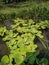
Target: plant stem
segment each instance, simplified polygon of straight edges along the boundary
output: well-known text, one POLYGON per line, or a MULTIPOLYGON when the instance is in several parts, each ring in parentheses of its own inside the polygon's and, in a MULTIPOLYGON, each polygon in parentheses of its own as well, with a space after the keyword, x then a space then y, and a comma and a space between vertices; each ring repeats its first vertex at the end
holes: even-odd
POLYGON ((46 45, 44 43, 41 38, 38 37, 38 38, 41 42, 45 49, 47 49, 46 45))

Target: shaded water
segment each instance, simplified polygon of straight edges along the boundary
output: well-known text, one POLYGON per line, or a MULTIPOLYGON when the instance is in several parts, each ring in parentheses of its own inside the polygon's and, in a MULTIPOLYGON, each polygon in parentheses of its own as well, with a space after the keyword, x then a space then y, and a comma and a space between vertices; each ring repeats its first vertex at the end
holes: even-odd
MULTIPOLYGON (((3 41, 1 35, 0 37, 0 58, 1 60, 2 56, 7 55, 9 55, 9 50, 5 42, 3 41)), ((13 22, 9 20, 7 20, 7 22, 6 20, 4 24, 4 22, 0 22, 0 26, 6 26, 8 30, 9 29, 10 29, 11 24, 13 24, 13 22)))
POLYGON ((8 20, 7 19, 4 23, 6 26, 10 26, 14 23, 12 21, 8 20))
POLYGON ((2 39, 2 37, 0 37, 0 60, 1 58, 1 57, 5 55, 9 55, 9 50, 6 44, 2 39))
POLYGON ((0 21, 0 26, 6 26, 9 30, 10 28, 10 27, 13 23, 14 25, 14 22, 10 20, 6 20, 4 21, 0 21))
POLYGON ((13 21, 9 20, 6 20, 4 23, 4 24, 7 28, 8 29, 10 30, 11 28, 10 27, 13 23, 14 25, 13 21))
POLYGON ((49 61, 49 29, 46 29, 42 31, 44 38, 45 39, 41 40, 37 37, 36 38, 34 41, 37 45, 38 46, 37 50, 40 50, 40 53, 38 57, 40 58, 44 57, 48 59, 49 61), (42 43, 42 42, 46 45, 47 49, 45 49, 45 48, 42 43))

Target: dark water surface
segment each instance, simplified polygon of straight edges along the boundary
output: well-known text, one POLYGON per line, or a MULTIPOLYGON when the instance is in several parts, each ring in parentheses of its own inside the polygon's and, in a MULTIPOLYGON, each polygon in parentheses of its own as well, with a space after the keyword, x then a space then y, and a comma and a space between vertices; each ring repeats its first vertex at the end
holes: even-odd
POLYGON ((9 55, 9 50, 6 44, 2 39, 2 37, 0 37, 0 58, 1 60, 2 56, 7 55, 9 55))
MULTIPOLYGON (((43 33, 44 39, 43 40, 39 40, 39 38, 37 36, 36 39, 34 41, 37 45, 38 46, 37 50, 40 50, 40 53, 38 57, 40 58, 44 57, 48 59, 49 62, 49 29, 46 29, 42 31, 43 33), (47 49, 46 50, 42 44, 42 42, 46 45, 47 49)), ((48 65, 49 65, 49 64, 48 63, 48 65)))
MULTIPOLYGON (((1 35, 0 37, 0 58, 1 60, 2 56, 7 55, 9 55, 9 50, 5 42, 3 41, 1 35)), ((10 28, 10 26, 14 23, 12 21, 8 20, 7 21, 6 20, 4 24, 4 22, 0 22, 0 26, 6 26, 9 30, 10 28)))

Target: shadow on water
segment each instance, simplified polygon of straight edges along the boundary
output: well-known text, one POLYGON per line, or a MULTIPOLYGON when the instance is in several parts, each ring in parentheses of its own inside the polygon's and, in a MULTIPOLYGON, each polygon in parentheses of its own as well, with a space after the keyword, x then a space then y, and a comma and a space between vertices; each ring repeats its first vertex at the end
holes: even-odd
MULTIPOLYGON (((2 56, 7 55, 9 55, 9 50, 6 44, 7 43, 3 41, 1 35, 0 38, 0 58, 1 60, 2 56)), ((10 26, 14 23, 12 21, 8 20, 7 20, 3 22, 0 21, 0 26, 6 26, 8 30, 9 28, 10 30, 10 26)))
MULTIPOLYGON (((1 35, 0 37, 0 58, 1 60, 2 56, 7 55, 9 55, 9 50, 5 42, 3 41, 1 35)), ((10 30, 10 26, 14 23, 12 21, 8 20, 7 20, 3 22, 0 22, 0 26, 6 26, 8 30, 9 28, 10 30)))
POLYGON ((5 42, 3 42, 1 35, 0 37, 0 61, 2 57, 2 56, 7 55, 9 55, 9 50, 5 42))
POLYGON ((49 29, 47 27, 46 29, 42 31, 44 36, 45 40, 48 40, 49 42, 49 29))
POLYGON ((44 38, 43 40, 39 40, 39 38, 37 36, 34 41, 37 45, 38 46, 37 50, 40 50, 40 53, 38 57, 41 58, 43 57, 47 58, 49 60, 49 29, 46 28, 45 30, 42 31, 44 38), (44 46, 42 45, 42 42, 46 45, 47 49, 44 48, 44 46), (41 41, 43 41, 41 42, 41 41))

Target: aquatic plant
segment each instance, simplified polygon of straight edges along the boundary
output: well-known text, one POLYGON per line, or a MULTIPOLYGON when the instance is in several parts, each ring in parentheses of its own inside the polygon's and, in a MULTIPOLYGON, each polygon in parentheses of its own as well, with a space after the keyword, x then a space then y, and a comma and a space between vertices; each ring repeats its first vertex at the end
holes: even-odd
MULTIPOLYGON (((36 36, 42 39, 44 38, 42 34, 41 29, 45 29, 47 26, 49 22, 48 21, 44 21, 43 23, 43 21, 38 23, 35 23, 32 19, 26 20, 21 19, 17 18, 18 19, 14 20, 14 24, 12 26, 11 24, 11 29, 9 30, 8 31, 6 27, 1 27, 0 30, 0 36, 3 36, 3 41, 7 42, 6 43, 6 44, 10 50, 10 52, 9 56, 6 55, 2 57, 0 64, 1 65, 14 65, 12 64, 17 65, 26 65, 26 62, 28 65, 28 63, 32 65, 33 63, 34 65, 34 61, 35 62, 37 57, 39 54, 38 50, 37 52, 36 49, 38 47, 35 43, 34 45, 34 40, 36 36)), ((43 60, 43 64, 44 62, 45 60, 43 60)), ((42 64, 42 59, 41 62, 42 64)), ((47 63, 47 59, 46 61, 47 63)), ((47 64, 47 65, 48 65, 49 64, 47 64)))

